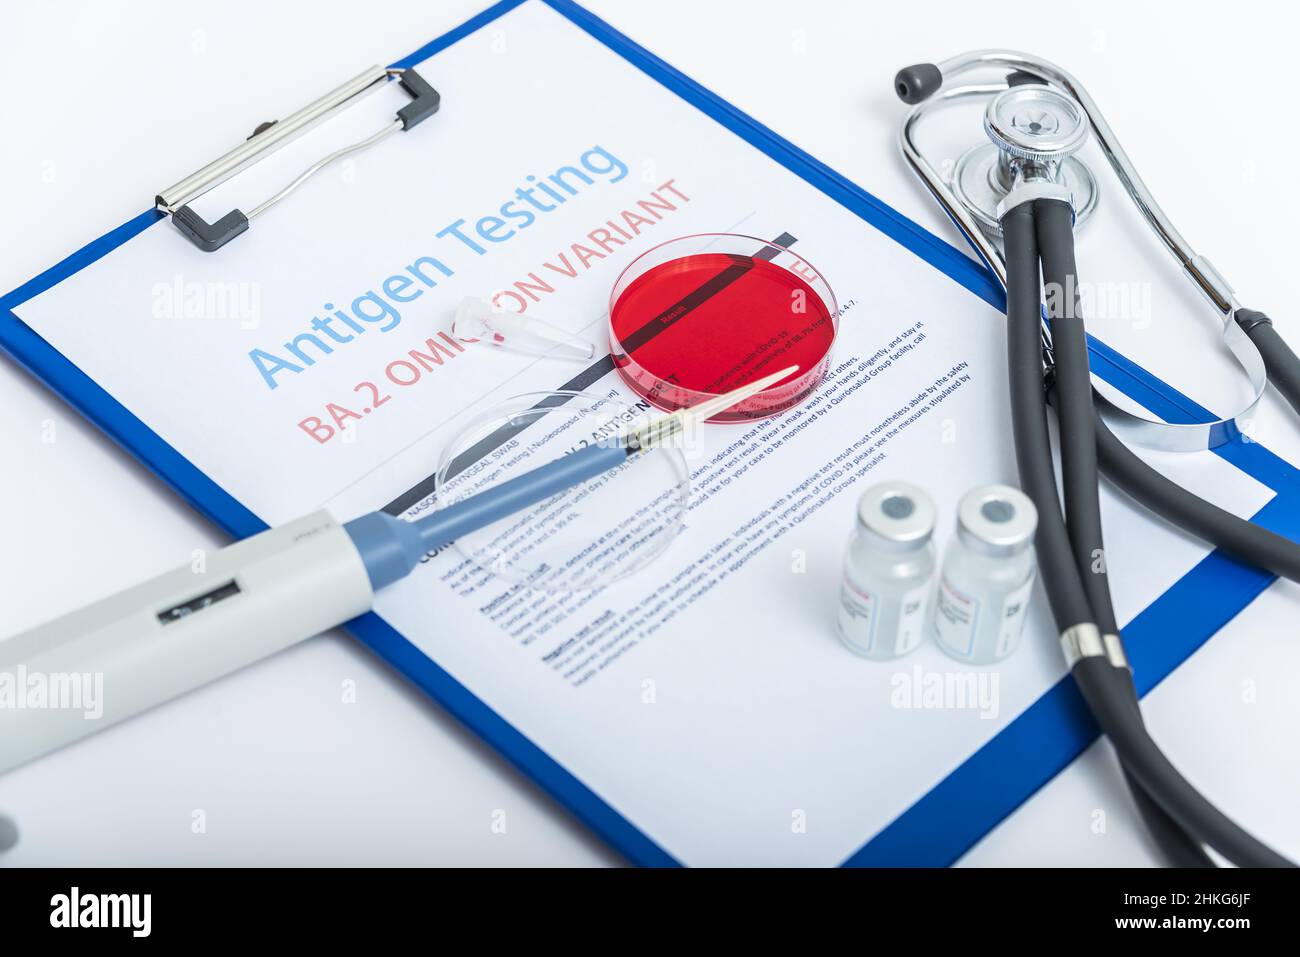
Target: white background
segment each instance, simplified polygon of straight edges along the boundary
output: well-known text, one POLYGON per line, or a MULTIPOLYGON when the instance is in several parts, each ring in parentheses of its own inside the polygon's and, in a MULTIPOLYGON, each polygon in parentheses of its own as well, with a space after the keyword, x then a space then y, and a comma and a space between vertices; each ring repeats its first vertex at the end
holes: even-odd
MULTIPOLYGON (((900 107, 889 91, 897 67, 984 45, 1027 49, 1057 60, 1085 81, 1174 221, 1236 285, 1245 304, 1270 311, 1283 332, 1300 341, 1287 284, 1297 213, 1288 61, 1297 16, 1272 4, 1140 4, 1131 2, 1044 7, 997 22, 987 6, 947 3, 916 6, 835 3, 590 3, 595 12, 697 80, 929 228, 952 237, 897 158, 894 142, 900 107)), ((330 634, 0 780, 0 813, 12 816, 22 836, 0 863, 254 863, 599 864, 618 859, 478 741, 346 638, 330 634), (344 680, 357 682, 357 704, 337 704, 344 680), (206 834, 192 833, 194 811, 205 814, 206 834), (506 834, 492 833, 497 811, 506 813, 506 834)), ((371 4, 7 4, 0 14, 0 287, 7 290, 150 205, 154 193, 244 138, 256 123, 291 111, 373 62, 391 62, 478 11, 479 3, 371 4)), ((0 633, 9 633, 182 562, 223 540, 179 499, 7 359, 0 364, 0 633)), ((1227 811, 1268 835, 1300 783, 1290 735, 1300 711, 1284 677, 1300 667, 1295 621, 1300 589, 1276 584, 1146 700, 1147 720, 1180 767, 1227 811)), ((1138 864, 1155 862, 1104 747, 1095 747, 978 845, 965 860, 974 864, 1138 864)), ((1271 399, 1258 434, 1272 449, 1300 462, 1300 430, 1271 399)), ((1186 380, 1173 383, 1193 392, 1200 354, 1187 350, 1186 380)), ((493 149, 510 148, 506 123, 493 149)))

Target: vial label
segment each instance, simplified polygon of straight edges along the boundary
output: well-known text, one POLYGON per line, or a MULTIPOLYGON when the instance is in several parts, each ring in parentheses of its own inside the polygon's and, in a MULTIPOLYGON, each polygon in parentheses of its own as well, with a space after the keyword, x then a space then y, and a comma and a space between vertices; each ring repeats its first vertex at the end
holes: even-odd
POLYGON ((838 616, 838 623, 843 639, 862 652, 871 652, 875 636, 877 600, 876 596, 857 587, 846 579, 841 588, 841 603, 838 616))
POLYGON ((937 639, 954 653, 968 658, 973 655, 979 605, 979 601, 954 587, 947 578, 942 577, 938 588, 934 620, 937 639))
POLYGON ((1000 658, 1007 656, 1013 651, 1023 629, 1025 617, 1034 583, 1035 575, 1031 574, 1025 583, 1007 596, 1003 603, 999 636, 995 654, 1000 658))
POLYGON ((903 595, 901 602, 898 629, 895 646, 895 654, 900 656, 909 652, 920 644, 924 636, 924 625, 926 600, 929 590, 928 580, 903 595))

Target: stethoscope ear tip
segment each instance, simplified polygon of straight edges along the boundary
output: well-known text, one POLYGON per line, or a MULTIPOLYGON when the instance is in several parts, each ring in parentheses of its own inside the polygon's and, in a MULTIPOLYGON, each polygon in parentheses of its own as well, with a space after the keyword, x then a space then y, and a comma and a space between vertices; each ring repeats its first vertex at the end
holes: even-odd
POLYGON ((894 81, 894 89, 897 96, 905 103, 913 105, 923 102, 939 90, 944 79, 939 67, 932 63, 921 63, 902 68, 896 75, 894 81))

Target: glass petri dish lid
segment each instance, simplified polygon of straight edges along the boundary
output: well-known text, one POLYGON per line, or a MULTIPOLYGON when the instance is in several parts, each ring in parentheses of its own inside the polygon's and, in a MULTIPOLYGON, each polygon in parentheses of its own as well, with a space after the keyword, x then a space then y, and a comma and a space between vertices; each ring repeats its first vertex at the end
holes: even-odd
POLYGON ((823 379, 838 330, 839 311, 835 296, 821 272, 795 251, 765 240, 736 233, 693 234, 661 243, 633 259, 616 281, 610 295, 610 348, 615 365, 631 388, 656 406, 670 412, 722 394, 791 365, 799 366, 798 374, 763 391, 708 421, 749 421, 775 415, 802 401, 823 379))

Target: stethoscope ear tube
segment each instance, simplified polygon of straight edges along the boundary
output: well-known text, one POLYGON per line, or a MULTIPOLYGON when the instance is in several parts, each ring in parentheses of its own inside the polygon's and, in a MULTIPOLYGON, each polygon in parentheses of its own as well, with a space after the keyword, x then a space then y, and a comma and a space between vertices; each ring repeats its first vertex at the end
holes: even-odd
MULTIPOLYGON (((1120 763, 1126 784, 1155 843, 1166 855, 1170 864, 1179 868, 1212 868, 1218 865, 1208 854, 1203 846, 1162 809, 1125 764, 1120 763)), ((1137 721, 1141 721, 1140 705, 1133 682, 1129 680, 1122 683, 1126 691, 1137 721)))
POLYGON ((1101 730, 1112 740, 1145 820, 1173 861, 1201 867, 1211 862, 1199 845, 1207 844, 1240 866, 1284 866, 1290 863, 1234 824, 1208 802, 1178 773, 1147 733, 1118 640, 1100 640, 1094 599, 1102 605, 1104 615, 1113 615, 1104 578, 1090 583, 1094 593, 1106 588, 1104 598, 1093 599, 1083 583, 1090 570, 1087 549, 1077 547, 1076 536, 1100 548, 1100 521, 1088 505, 1096 494, 1096 424, 1087 369, 1087 348, 1081 325, 1053 338, 1058 410, 1063 444, 1073 448, 1072 464, 1084 463, 1079 478, 1094 483, 1089 490, 1068 477, 1067 496, 1076 499, 1073 528, 1061 516, 1046 425, 1046 388, 1040 338, 1040 241, 1054 246, 1044 272, 1057 278, 1073 269, 1072 233, 1060 234, 1062 219, 1050 200, 1014 205, 1002 219, 1007 265, 1008 352, 1013 428, 1022 485, 1039 510, 1038 556, 1042 575, 1062 637, 1086 632, 1098 638, 1082 655, 1076 642, 1070 668, 1101 730), (1092 458, 1083 449, 1083 441, 1091 445, 1092 458))
POLYGON ((1099 459, 1104 475, 1116 486, 1153 513, 1165 519, 1175 526, 1243 561, 1293 581, 1300 582, 1300 544, 1213 505, 1178 485, 1144 462, 1110 431, 1105 422, 1098 416, 1095 426, 1099 459))
POLYGON ((1088 345, 1077 292, 1080 288, 1074 250, 1072 211, 1068 202, 1046 199, 1033 202, 1033 214, 1045 285, 1051 292, 1047 297, 1054 359, 1054 380, 1059 399, 1057 406, 1067 529, 1081 582, 1096 624, 1103 634, 1118 636, 1119 630, 1111 599, 1106 566, 1099 497, 1100 474, 1098 464, 1088 345))
POLYGON ((1224 815, 1187 782, 1153 741, 1131 702, 1131 677, 1127 669, 1116 667, 1103 657, 1084 657, 1074 665, 1072 674, 1094 718, 1115 749, 1121 763, 1137 784, 1186 835, 1202 841, 1239 866, 1266 867, 1291 867, 1290 862, 1243 830, 1224 815))
MULTIPOLYGON (((1063 642, 1072 631, 1088 632, 1097 639, 1097 649, 1103 648, 1071 550, 1070 540, 1060 509, 1048 429, 1040 319, 1039 251, 1032 205, 1024 205, 1011 209, 1003 218, 1007 260, 1008 354, 1012 426, 1022 489, 1034 502, 1039 514, 1036 543, 1040 572, 1063 642)), ((1208 867, 1211 863, 1195 840, 1172 821, 1125 767, 1125 777, 1144 821, 1172 864, 1208 867)), ((1133 712, 1138 715, 1135 692, 1133 712)))
POLYGON ((1300 414, 1300 360, 1276 331, 1270 318, 1260 311, 1239 308, 1234 315, 1235 323, 1248 337, 1260 354, 1266 370, 1268 379, 1296 412, 1300 414))
POLYGON ((1021 487, 1038 509, 1039 521, 1035 541, 1042 580, 1060 631, 1076 624, 1093 620, 1092 612, 1080 581, 1060 507, 1047 420, 1040 313, 1039 255, 1031 204, 1012 208, 1003 218, 1007 263, 1008 357, 1012 427, 1021 487))

